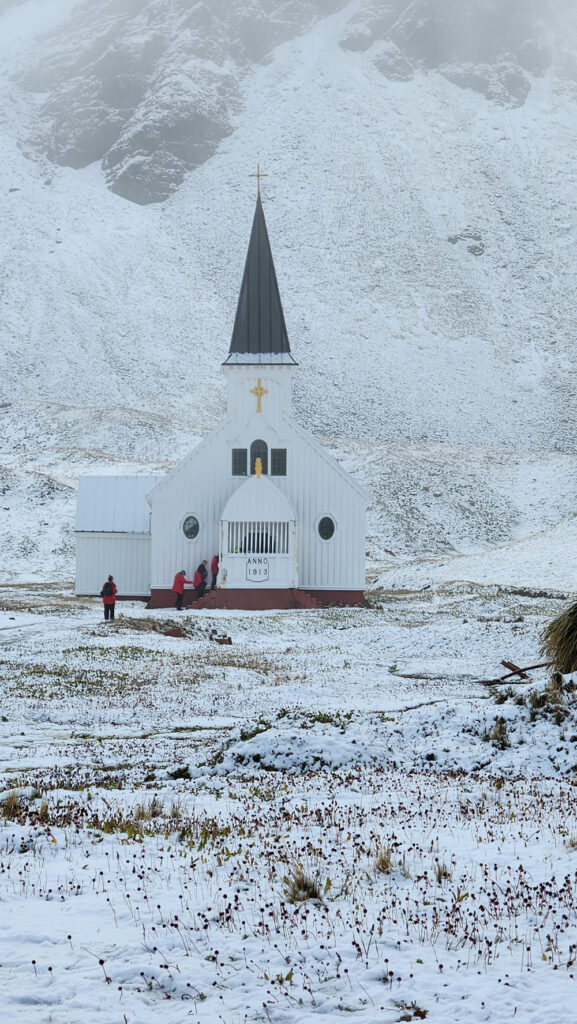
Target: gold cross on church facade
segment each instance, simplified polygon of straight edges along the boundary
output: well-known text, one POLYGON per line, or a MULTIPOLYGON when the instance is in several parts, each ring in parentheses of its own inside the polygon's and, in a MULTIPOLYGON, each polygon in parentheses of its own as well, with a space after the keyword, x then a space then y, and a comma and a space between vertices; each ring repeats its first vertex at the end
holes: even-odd
POLYGON ((260 179, 269 175, 265 174, 267 173, 260 172, 260 166, 261 165, 257 164, 257 172, 248 175, 257 179, 257 193, 260 197, 260 179))
POLYGON ((258 378, 257 384, 255 388, 249 392, 257 397, 257 406, 256 413, 262 413, 261 402, 262 396, 269 393, 268 390, 262 387, 261 378, 258 378))

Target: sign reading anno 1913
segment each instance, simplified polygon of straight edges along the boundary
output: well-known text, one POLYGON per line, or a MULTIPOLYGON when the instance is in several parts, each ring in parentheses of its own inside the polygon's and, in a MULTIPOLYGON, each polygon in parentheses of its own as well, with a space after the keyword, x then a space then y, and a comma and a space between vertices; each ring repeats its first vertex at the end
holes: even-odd
POLYGON ((246 566, 246 580, 252 582, 257 582, 269 580, 269 559, 265 556, 255 556, 247 558, 246 566))

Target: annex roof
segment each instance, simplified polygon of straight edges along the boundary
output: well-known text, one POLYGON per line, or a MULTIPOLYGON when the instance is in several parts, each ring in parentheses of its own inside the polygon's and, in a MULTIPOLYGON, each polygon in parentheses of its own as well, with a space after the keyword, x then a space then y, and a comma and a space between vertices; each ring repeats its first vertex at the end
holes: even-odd
POLYGON ((76 532, 150 533, 150 507, 145 496, 163 478, 158 476, 127 477, 121 476, 88 476, 79 478, 76 524, 76 532))
POLYGON ((235 319, 229 353, 224 365, 239 364, 296 363, 291 354, 278 285, 261 199, 259 193, 256 206, 235 319))

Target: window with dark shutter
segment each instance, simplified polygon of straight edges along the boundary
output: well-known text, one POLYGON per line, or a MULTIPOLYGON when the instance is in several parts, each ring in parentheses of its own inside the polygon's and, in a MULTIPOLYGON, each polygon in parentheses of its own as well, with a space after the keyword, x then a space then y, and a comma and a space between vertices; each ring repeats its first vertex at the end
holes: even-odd
POLYGON ((271 451, 271 475, 286 476, 287 454, 287 449, 272 449, 271 451))
POLYGON ((236 476, 240 475, 242 476, 247 475, 247 449, 232 449, 232 475, 236 476))

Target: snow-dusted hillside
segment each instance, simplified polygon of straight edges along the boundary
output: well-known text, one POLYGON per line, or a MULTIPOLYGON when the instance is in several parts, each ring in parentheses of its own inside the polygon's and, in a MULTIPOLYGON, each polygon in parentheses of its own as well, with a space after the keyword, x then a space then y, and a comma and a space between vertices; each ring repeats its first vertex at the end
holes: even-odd
POLYGON ((295 389, 295 413, 357 473, 374 494, 369 551, 376 560, 473 551, 548 530, 572 515, 577 497, 574 273, 576 79, 570 63, 571 21, 562 4, 510 5, 497 25, 488 4, 468 2, 470 32, 448 33, 453 4, 412 4, 430 26, 423 37, 399 3, 268 3, 261 33, 263 9, 248 3, 206 4, 208 28, 183 24, 185 4, 30 0, 0 5, 1 382, 0 531, 7 575, 70 576, 73 488, 78 472, 162 468, 184 453, 223 413, 224 389, 217 370, 228 348, 253 209, 255 163, 265 168, 264 201, 292 348, 300 366, 295 389), (128 74, 128 53, 140 67, 142 96, 115 119, 117 138, 105 137, 112 107, 93 105, 102 85, 128 74), (204 151, 158 165, 170 137, 185 148, 202 138, 190 117, 191 85, 219 106, 204 151), (78 127, 103 133, 92 163, 66 157, 79 145, 78 127), (149 191, 137 204, 110 190, 130 195, 136 175, 149 191), (423 39, 449 40, 452 45, 423 50, 423 39), (162 54, 147 44, 161 33, 162 54), (466 38, 486 39, 474 53, 466 38))

